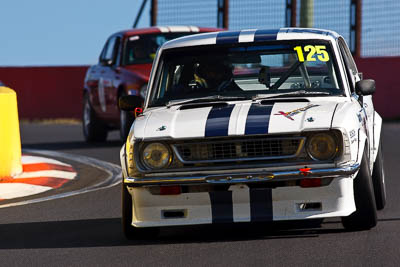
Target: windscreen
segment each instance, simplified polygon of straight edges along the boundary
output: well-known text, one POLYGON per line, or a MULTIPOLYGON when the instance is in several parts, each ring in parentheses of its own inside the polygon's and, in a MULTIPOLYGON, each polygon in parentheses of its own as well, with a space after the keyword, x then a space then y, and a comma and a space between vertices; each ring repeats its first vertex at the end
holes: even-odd
POLYGON ((343 90, 339 76, 336 62, 329 43, 325 41, 299 42, 298 41, 263 45, 254 44, 243 46, 218 46, 196 47, 166 51, 161 60, 161 70, 158 75, 158 82, 154 88, 149 104, 151 106, 160 106, 165 105, 172 101, 183 99, 200 98, 211 96, 238 96, 251 99, 258 96, 295 92, 299 91, 312 96, 321 96, 343 95, 343 90))
POLYGON ((159 47, 166 42, 173 39, 187 35, 196 34, 192 32, 182 32, 180 33, 168 33, 150 34, 136 35, 128 37, 125 44, 123 54, 123 65, 141 64, 152 63, 156 52, 159 47))

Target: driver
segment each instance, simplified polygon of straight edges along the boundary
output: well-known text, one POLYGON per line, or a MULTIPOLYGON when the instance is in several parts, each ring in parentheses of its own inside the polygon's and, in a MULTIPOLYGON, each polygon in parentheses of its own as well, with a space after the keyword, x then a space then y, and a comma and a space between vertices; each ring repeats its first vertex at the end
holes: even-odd
POLYGON ((133 50, 134 57, 136 60, 140 60, 147 59, 148 57, 148 56, 144 47, 142 44, 138 44, 138 46, 137 44, 133 50))
POLYGON ((140 41, 135 41, 134 45, 130 48, 129 55, 129 62, 132 63, 146 63, 151 59, 149 55, 144 42, 140 41))
POLYGON ((233 78, 233 74, 232 67, 228 65, 222 61, 214 60, 210 60, 206 61, 202 61, 196 64, 195 67, 194 78, 193 88, 203 88, 212 91, 224 91, 241 90, 238 85, 234 82, 233 78))

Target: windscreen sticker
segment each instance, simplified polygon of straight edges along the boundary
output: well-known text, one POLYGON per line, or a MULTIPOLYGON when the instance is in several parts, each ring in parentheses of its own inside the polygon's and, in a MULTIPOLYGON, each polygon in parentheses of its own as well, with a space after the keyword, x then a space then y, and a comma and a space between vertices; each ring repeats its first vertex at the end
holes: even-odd
POLYGON ((133 36, 129 38, 129 41, 135 41, 140 39, 140 36, 133 36))
POLYGON ((320 60, 318 61, 326 62, 330 60, 329 55, 327 51, 326 50, 326 46, 324 45, 307 45, 303 47, 301 46, 297 46, 293 48, 297 53, 298 59, 300 62, 309 61, 315 61, 320 60))

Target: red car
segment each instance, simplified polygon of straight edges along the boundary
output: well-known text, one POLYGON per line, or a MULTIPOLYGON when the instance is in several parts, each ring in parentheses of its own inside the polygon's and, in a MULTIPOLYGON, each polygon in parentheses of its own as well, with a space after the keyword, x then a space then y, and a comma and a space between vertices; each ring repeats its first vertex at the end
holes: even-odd
POLYGON ((218 31, 222 29, 210 28, 201 28, 193 26, 175 26, 171 27, 154 27, 138 29, 132 29, 115 33, 108 38, 100 55, 98 64, 91 66, 87 71, 84 84, 83 101, 83 131, 86 142, 97 141, 105 141, 109 130, 120 129, 121 140, 125 140, 129 132, 132 123, 134 119, 134 115, 124 111, 120 111, 118 107, 118 100, 121 95, 139 95, 144 99, 153 60, 158 47, 167 41, 179 37, 196 33, 218 31))

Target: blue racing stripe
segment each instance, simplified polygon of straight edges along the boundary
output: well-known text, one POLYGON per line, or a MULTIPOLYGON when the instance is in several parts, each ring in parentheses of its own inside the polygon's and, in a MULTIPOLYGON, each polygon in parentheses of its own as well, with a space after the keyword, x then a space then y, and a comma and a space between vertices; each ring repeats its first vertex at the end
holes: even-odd
POLYGON ((277 39, 277 35, 279 31, 279 29, 275 29, 273 30, 258 30, 255 32, 254 41, 254 42, 267 41, 273 41, 277 39))
POLYGON ((252 104, 249 110, 246 122, 245 129, 245 135, 262 134, 268 134, 270 115, 271 117, 271 112, 273 107, 272 105, 268 105, 252 104))
POLYGON ((206 122, 205 131, 205 137, 207 137, 228 136, 228 131, 230 116, 234 107, 234 105, 227 105, 229 106, 219 107, 214 107, 211 109, 206 122))
POLYGON ((324 35, 330 35, 330 33, 326 31, 315 29, 288 29, 287 33, 288 32, 297 33, 312 33, 324 35))
POLYGON ((227 32, 219 32, 217 35, 216 40, 216 44, 233 44, 238 43, 239 39, 240 31, 235 31, 229 32, 229 31, 227 32))
POLYGON ((212 223, 233 223, 233 206, 232 191, 213 191, 209 193, 211 203, 212 223))
POLYGON ((250 191, 250 208, 251 222, 269 221, 273 221, 273 213, 272 188, 251 188, 250 191))

